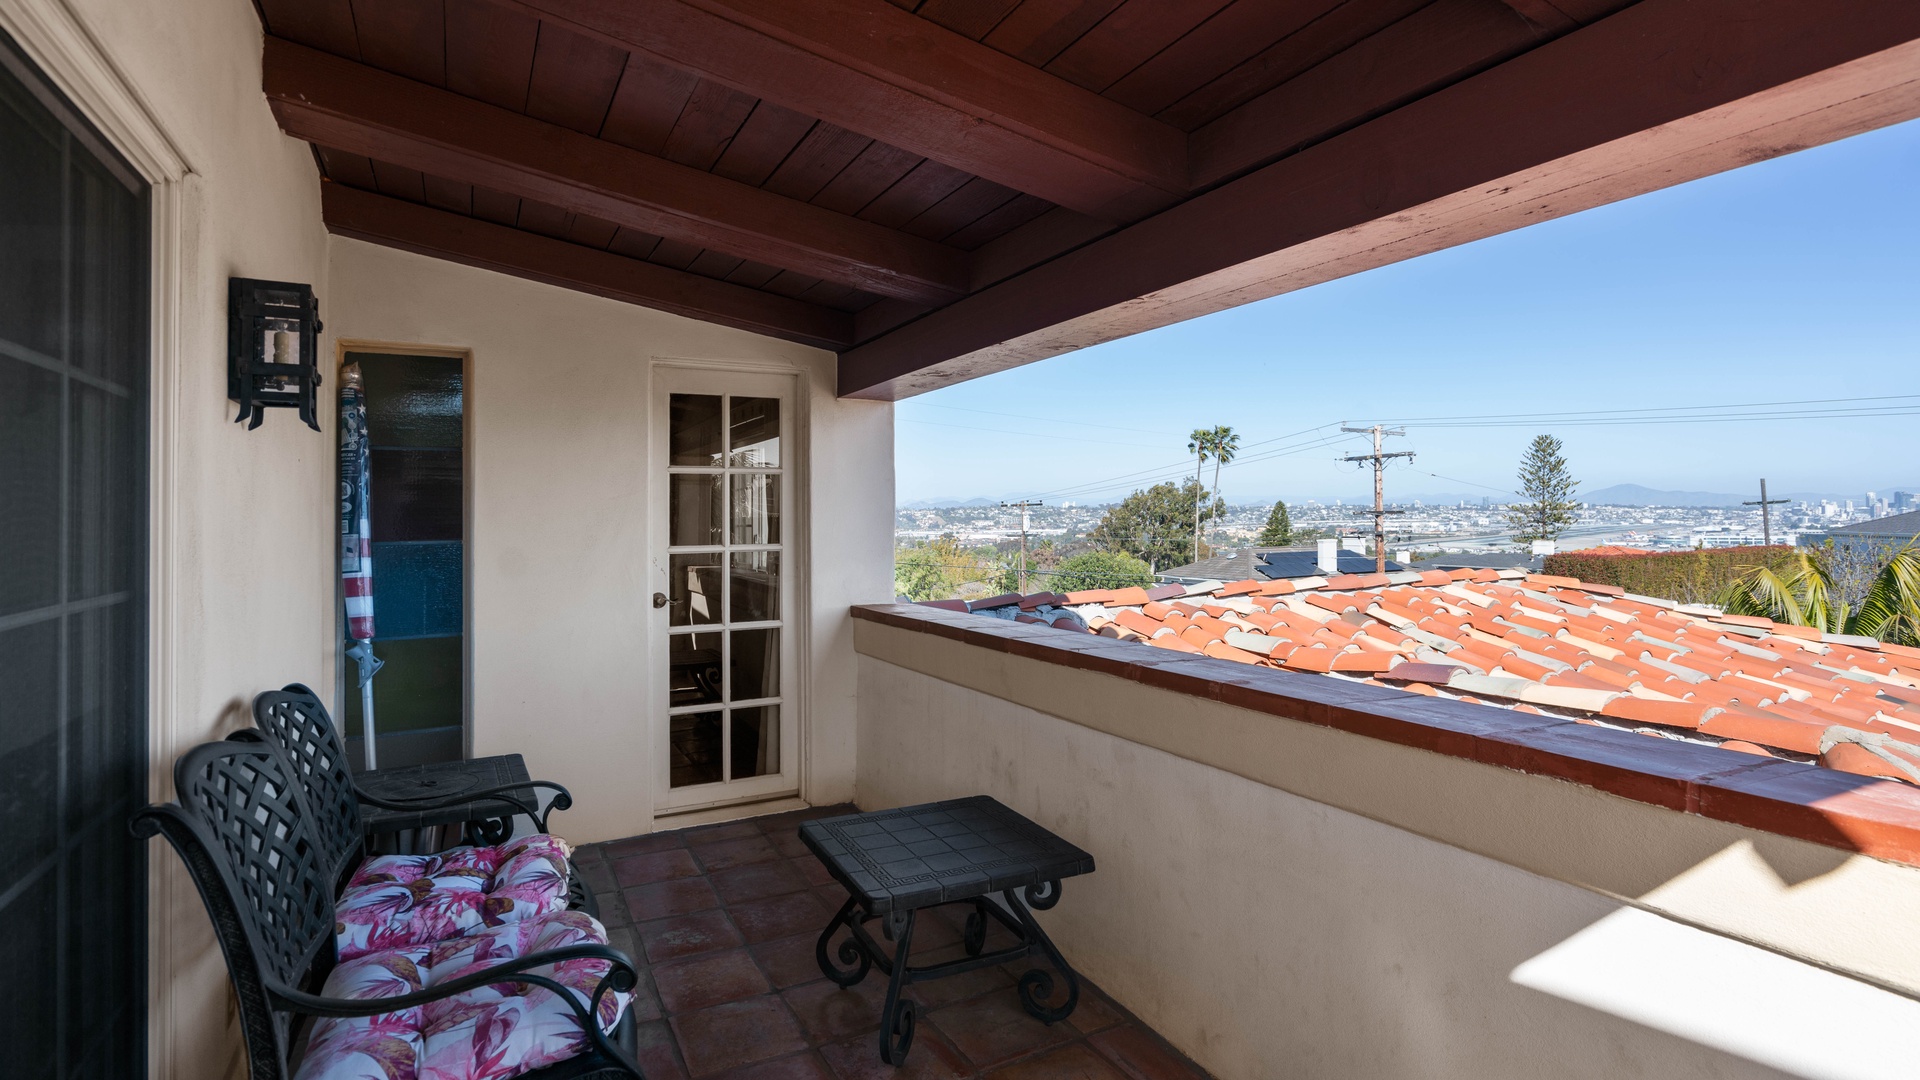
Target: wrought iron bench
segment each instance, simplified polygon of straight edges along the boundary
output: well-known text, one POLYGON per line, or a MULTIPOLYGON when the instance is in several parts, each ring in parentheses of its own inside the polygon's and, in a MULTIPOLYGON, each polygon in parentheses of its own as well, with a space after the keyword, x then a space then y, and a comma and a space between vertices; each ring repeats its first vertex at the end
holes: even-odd
POLYGON ((294 765, 278 747, 262 740, 231 740, 198 746, 175 763, 178 802, 146 807, 131 822, 136 837, 165 836, 183 858, 212 918, 237 996, 253 1080, 323 1080, 334 1075, 391 1074, 409 1058, 421 1073, 489 1078, 521 1075, 529 1080, 570 1080, 600 1076, 643 1077, 625 1048, 632 1044, 632 1017, 626 1006, 639 975, 630 958, 607 945, 604 928, 583 912, 564 910, 436 941, 373 951, 336 963, 333 859, 294 765), (305 1029, 307 1048, 296 1074, 290 1063, 305 1029))
MULTIPOLYGON (((498 845, 512 833, 511 818, 516 812, 529 818, 539 832, 546 833, 549 814, 572 807, 571 794, 555 782, 530 780, 448 794, 425 790, 416 796, 384 797, 366 791, 347 763, 344 742, 320 699, 306 686, 296 683, 257 695, 252 706, 257 732, 237 732, 233 739, 268 737, 295 764, 317 818, 319 836, 331 855, 333 873, 343 875, 371 850, 372 827, 363 814, 362 806, 424 815, 449 808, 493 815, 467 822, 466 841, 473 844, 498 845), (534 796, 537 788, 555 793, 543 808, 534 796)), ((599 910, 593 893, 569 858, 568 863, 568 906, 598 917, 599 910)))

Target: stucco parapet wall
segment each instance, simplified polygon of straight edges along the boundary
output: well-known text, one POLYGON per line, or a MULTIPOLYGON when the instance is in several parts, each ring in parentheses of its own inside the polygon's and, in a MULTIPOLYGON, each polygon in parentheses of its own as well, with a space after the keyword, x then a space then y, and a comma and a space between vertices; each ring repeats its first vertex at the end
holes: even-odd
MULTIPOLYGON (((1419 697, 1389 688, 1162 652, 1132 643, 898 603, 853 607, 854 645, 860 654, 1015 703, 1689 922, 1920 996, 1920 936, 1892 932, 1920 909, 1920 798, 1896 785, 1783 761, 1747 763, 1732 752, 1462 702, 1419 697)), ((886 702, 862 702, 862 712, 883 724, 886 702)))

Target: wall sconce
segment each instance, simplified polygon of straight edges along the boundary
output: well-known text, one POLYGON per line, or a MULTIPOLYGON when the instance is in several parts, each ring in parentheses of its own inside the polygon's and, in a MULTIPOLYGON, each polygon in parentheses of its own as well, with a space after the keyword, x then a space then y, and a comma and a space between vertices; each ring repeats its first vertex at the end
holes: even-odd
POLYGON ((309 427, 319 432, 315 409, 316 390, 321 381, 317 365, 317 339, 322 326, 317 313, 317 299, 309 285, 231 277, 229 284, 229 397, 240 406, 235 422, 248 421, 248 431, 261 426, 267 407, 294 408, 309 427))

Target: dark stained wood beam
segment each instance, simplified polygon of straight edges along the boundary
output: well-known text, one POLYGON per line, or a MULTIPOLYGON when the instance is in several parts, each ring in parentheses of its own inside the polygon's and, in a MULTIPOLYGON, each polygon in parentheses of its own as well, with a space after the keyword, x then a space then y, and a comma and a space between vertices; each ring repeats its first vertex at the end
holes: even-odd
POLYGON ((589 215, 646 232, 885 295, 931 303, 947 303, 964 292, 969 284, 967 256, 952 248, 704 172, 286 41, 267 38, 264 65, 265 94, 283 130, 297 138, 463 183, 474 184, 589 215))
POLYGON ((1544 32, 1502 0, 1438 0, 1194 132, 1190 142, 1192 178, 1196 188, 1208 188, 1328 136, 1357 125, 1541 44, 1544 32))
POLYGON ((1171 204, 1188 191, 1184 133, 880 0, 509 0, 521 9, 787 107, 1009 187, 1111 222, 1132 221, 1171 204))
POLYGON ((841 354, 838 391, 844 396, 895 399, 1299 288, 1920 116, 1920 4, 1892 0, 1644 0, 1640 3, 1164 212, 901 326, 841 354))
POLYGON ((329 181, 322 184, 322 211, 329 232, 706 321, 832 350, 845 348, 852 336, 852 315, 815 305, 365 191, 329 181))
POLYGON ((1551 0, 1501 0, 1509 7, 1545 32, 1553 34, 1563 33, 1579 26, 1580 22, 1559 7, 1551 0))

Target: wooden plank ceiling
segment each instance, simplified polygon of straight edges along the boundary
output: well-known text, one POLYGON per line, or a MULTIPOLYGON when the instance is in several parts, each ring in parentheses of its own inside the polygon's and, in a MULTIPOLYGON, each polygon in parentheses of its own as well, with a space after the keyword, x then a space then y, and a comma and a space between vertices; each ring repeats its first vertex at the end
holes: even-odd
MULTIPOLYGON (((257 0, 267 31, 263 86, 283 130, 314 145, 328 227, 339 233, 825 347, 842 354, 842 393, 899 397, 994 365, 935 370, 981 344, 944 346, 930 318, 1008 320, 1004 335, 1030 330, 997 299, 1066 254, 1124 240, 1195 201, 1544 46, 1606 22, 1634 0, 893 0, 257 0)), ((1035 308, 1020 318, 1065 321, 1085 311, 1035 308)), ((1129 258, 1153 259, 1156 249, 1133 246, 1129 258)))

